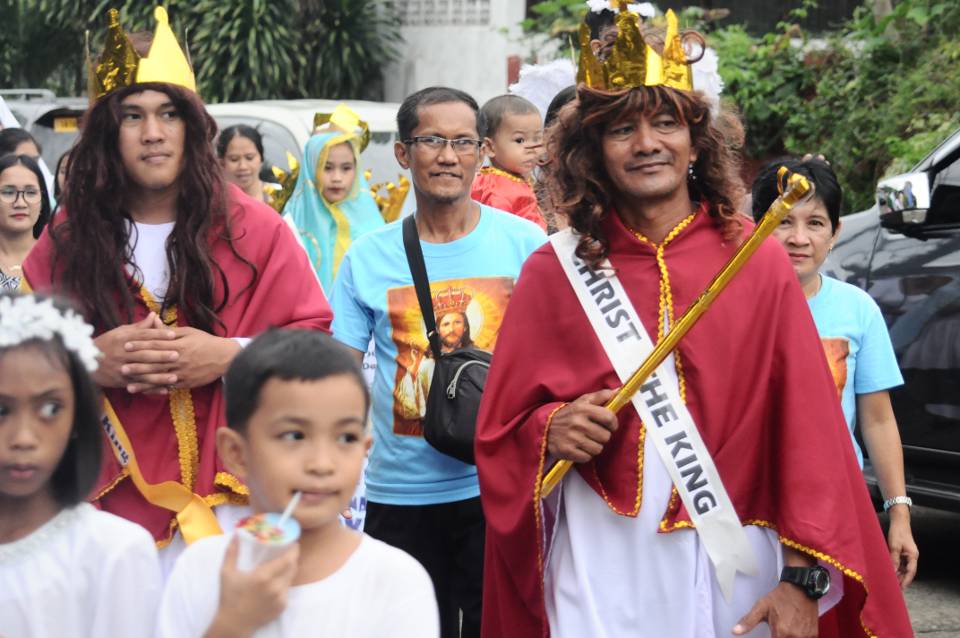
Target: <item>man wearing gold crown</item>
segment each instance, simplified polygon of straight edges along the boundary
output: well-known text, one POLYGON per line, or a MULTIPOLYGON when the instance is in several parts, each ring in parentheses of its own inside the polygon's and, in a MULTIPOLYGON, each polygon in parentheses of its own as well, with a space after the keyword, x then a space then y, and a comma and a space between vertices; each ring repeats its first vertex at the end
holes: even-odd
POLYGON ((911 636, 911 626, 877 520, 862 482, 814 326, 786 255, 767 240, 619 415, 603 407, 729 259, 752 228, 735 211, 743 192, 731 140, 741 131, 734 117, 711 111, 710 101, 694 87, 675 17, 669 12, 663 49, 650 48, 639 29, 638 19, 620 7, 617 42, 604 64, 584 49, 577 100, 565 107, 548 136, 547 187, 571 224, 527 260, 504 319, 478 422, 476 453, 487 528, 483 629, 486 637, 645 637, 698 638, 737 635, 791 637, 911 636), (558 460, 574 462, 574 469, 553 491, 545 475, 558 460))
MULTIPOLYGON (((91 104, 80 139, 72 152, 65 212, 53 222, 23 266, 28 285, 39 291, 60 291, 75 299, 97 331, 96 345, 104 353, 96 381, 105 389, 105 432, 116 453, 105 466, 92 499, 99 507, 144 525, 162 548, 174 541, 172 549, 219 530, 238 509, 227 506, 246 503, 246 488, 223 469, 215 451, 215 430, 224 424, 221 376, 245 340, 272 326, 327 330, 333 317, 309 263, 286 224, 267 205, 249 198, 222 178, 211 143, 217 127, 196 93, 194 75, 168 24, 165 10, 156 8, 157 33, 134 36, 149 45, 149 52, 135 49, 113 12, 104 52, 91 74, 91 104)), ((164 552, 164 562, 171 565, 174 552, 164 552)))

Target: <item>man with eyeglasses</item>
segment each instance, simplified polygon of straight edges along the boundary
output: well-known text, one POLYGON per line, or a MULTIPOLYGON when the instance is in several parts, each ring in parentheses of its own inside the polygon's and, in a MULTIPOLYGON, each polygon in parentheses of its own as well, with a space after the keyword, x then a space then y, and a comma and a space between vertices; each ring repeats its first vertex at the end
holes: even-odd
MULTIPOLYGON (((431 574, 438 599, 443 637, 479 636, 484 525, 475 466, 463 463, 431 448, 422 437, 422 410, 429 388, 430 350, 403 243, 401 221, 355 240, 343 260, 333 288, 334 337, 353 349, 359 362, 372 335, 375 340, 378 366, 373 388, 374 441, 366 476, 368 499, 366 532, 415 556, 431 574)), ((431 290, 435 318, 458 314, 466 320, 474 347, 493 350, 503 314, 525 258, 545 241, 545 234, 534 223, 470 200, 471 185, 482 161, 480 133, 483 129, 478 105, 472 97, 456 89, 429 87, 406 98, 397 115, 399 138, 394 150, 400 165, 411 173, 417 207, 415 218, 431 290)))

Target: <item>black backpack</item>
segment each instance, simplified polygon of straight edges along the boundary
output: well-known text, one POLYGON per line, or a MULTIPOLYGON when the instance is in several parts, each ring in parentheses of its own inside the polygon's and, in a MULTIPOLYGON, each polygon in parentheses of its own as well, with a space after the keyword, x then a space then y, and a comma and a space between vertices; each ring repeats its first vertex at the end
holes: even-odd
POLYGON ((471 346, 461 348, 449 353, 442 353, 426 268, 414 217, 410 215, 403 222, 403 242, 435 364, 422 425, 425 440, 438 451, 466 463, 474 464, 474 443, 477 415, 492 356, 490 352, 471 346))

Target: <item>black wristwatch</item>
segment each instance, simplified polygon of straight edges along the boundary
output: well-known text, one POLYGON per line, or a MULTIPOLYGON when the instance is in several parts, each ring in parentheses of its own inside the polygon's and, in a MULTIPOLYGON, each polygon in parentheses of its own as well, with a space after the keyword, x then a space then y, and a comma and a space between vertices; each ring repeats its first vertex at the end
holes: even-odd
POLYGON ((813 566, 811 567, 784 567, 780 577, 780 581, 792 584, 800 587, 812 600, 817 600, 824 596, 830 589, 830 575, 828 570, 820 566, 813 566))

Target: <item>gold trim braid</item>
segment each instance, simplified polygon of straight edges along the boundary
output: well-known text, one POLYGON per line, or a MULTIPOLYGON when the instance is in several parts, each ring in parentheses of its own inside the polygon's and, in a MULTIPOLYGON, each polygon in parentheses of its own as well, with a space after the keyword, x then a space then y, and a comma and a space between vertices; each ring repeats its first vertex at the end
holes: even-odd
MULTIPOLYGON (((173 388, 169 394, 168 403, 177 441, 181 483, 192 491, 195 485, 199 464, 199 449, 195 410, 191 390, 187 388, 173 388)), ((141 286, 141 296, 148 309, 157 314, 165 325, 175 326, 178 320, 178 311, 174 305, 164 311, 161 306, 145 287, 141 286)))
POLYGON ((534 483, 533 501, 537 550, 537 561, 541 598, 545 600, 544 569, 544 554, 542 508, 542 500, 541 495, 549 432, 553 419, 559 411, 569 404, 564 401, 554 408, 547 417, 540 446, 537 472, 534 483))
MULTIPOLYGON (((667 321, 671 327, 674 323, 674 308, 669 271, 665 258, 665 249, 678 235, 692 223, 696 216, 696 211, 679 222, 658 245, 638 231, 630 229, 631 233, 640 241, 656 249, 655 256, 660 274, 658 310, 657 341, 661 340, 665 335, 667 321)), ((641 421, 640 444, 638 455, 638 471, 639 477, 636 507, 632 515, 636 515, 640 508, 642 495, 642 474, 644 458, 645 426, 641 421)), ((686 404, 686 384, 679 349, 673 352, 678 377, 680 398, 686 404)), ((660 523, 660 529, 666 531, 666 521, 678 496, 676 488, 672 486, 670 500, 666 511, 660 523)), ((608 506, 619 514, 620 512, 611 506, 608 500, 608 506)))
POLYGON ((533 185, 533 179, 525 179, 517 175, 493 166, 487 166, 481 168, 479 172, 481 174, 489 174, 501 176, 517 183, 525 184, 529 186, 533 185))
POLYGON ((221 471, 216 474, 214 480, 214 485, 227 488, 237 495, 248 497, 249 493, 247 486, 242 483, 238 478, 227 472, 221 471))

